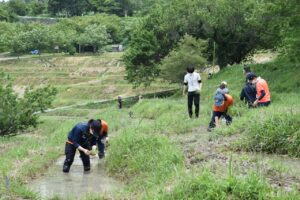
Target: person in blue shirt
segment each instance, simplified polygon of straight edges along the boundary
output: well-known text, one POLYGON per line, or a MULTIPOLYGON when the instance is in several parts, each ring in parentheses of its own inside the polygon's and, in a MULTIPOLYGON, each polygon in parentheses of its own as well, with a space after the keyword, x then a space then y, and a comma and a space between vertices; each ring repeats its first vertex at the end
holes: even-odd
POLYGON ((89 171, 90 169, 90 157, 89 157, 91 153, 89 149, 91 145, 96 145, 96 142, 100 135, 101 126, 101 122, 98 120, 91 119, 86 123, 79 123, 75 125, 69 133, 68 136, 68 140, 66 141, 65 148, 65 153, 66 157, 63 166, 63 172, 68 173, 74 160, 77 148, 79 151, 81 160, 82 160, 84 168, 84 171, 89 171))

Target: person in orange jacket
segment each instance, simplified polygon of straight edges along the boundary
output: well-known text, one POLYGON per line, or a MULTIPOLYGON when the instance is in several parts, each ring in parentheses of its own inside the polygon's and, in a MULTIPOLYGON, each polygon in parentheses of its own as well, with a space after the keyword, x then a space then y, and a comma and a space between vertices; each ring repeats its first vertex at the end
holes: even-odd
POLYGON ((226 120, 226 124, 229 125, 230 125, 232 121, 232 117, 228 115, 228 108, 233 105, 233 98, 231 95, 227 94, 223 94, 219 92, 217 92, 214 98, 215 101, 213 107, 213 111, 211 120, 209 124, 208 131, 210 131, 217 126, 221 125, 220 124, 220 118, 223 116, 226 120))
POLYGON ((255 84, 256 90, 256 98, 254 102, 253 101, 253 106, 257 106, 260 107, 265 106, 269 106, 271 102, 271 96, 268 85, 266 81, 260 77, 257 77, 254 73, 250 73, 247 75, 247 79, 250 83, 255 84))
POLYGON ((98 119, 101 124, 100 134, 98 138, 96 139, 96 143, 98 147, 98 155, 99 159, 101 159, 105 157, 105 146, 107 143, 109 139, 108 136, 108 125, 106 121, 98 119))

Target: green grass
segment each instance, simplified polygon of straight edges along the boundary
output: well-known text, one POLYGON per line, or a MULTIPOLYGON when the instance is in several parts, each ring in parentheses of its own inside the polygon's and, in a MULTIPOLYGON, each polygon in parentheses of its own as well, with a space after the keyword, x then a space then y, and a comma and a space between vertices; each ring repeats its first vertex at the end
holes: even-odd
POLYGON ((249 128, 244 131, 244 134, 240 141, 240 145, 242 149, 249 151, 260 151, 268 153, 285 154, 292 155, 290 156, 300 157, 300 120, 300 114, 289 113, 283 114, 273 113, 269 110, 265 112, 261 111, 260 116, 258 116, 253 120, 249 123, 249 128))
MULTIPOLYGON (((113 195, 115 199, 282 199, 299 199, 299 192, 295 192, 297 188, 289 193, 271 187, 269 182, 259 170, 254 173, 241 174, 237 172, 227 177, 213 164, 206 162, 206 158, 200 152, 196 157, 204 164, 187 169, 185 164, 184 149, 178 139, 194 133, 196 139, 201 138, 203 134, 199 128, 208 126, 212 108, 214 93, 220 82, 224 80, 228 82, 230 91, 236 101, 230 112, 234 119, 231 126, 222 126, 209 135, 220 138, 236 134, 241 140, 223 151, 233 151, 237 150, 283 154, 299 157, 299 95, 297 91, 299 66, 286 61, 280 60, 272 63, 252 66, 259 76, 267 79, 271 89, 272 103, 270 107, 259 109, 247 109, 243 102, 239 101, 239 94, 245 80, 242 71, 242 66, 237 65, 226 69, 209 80, 203 80, 203 89, 201 96, 200 119, 188 119, 186 98, 178 94, 171 98, 161 99, 147 99, 119 110, 116 102, 103 105, 91 104, 83 107, 60 110, 50 113, 42 114, 41 121, 37 128, 18 136, 1 138, 0 145, 0 165, 0 171, 11 180, 11 186, 8 190, 2 181, 0 185, 0 198, 15 199, 19 197, 39 200, 39 196, 26 188, 25 183, 42 172, 45 166, 49 165, 63 153, 64 142, 69 131, 77 122, 86 121, 91 118, 101 118, 108 122, 109 126, 110 145, 108 149, 108 155, 106 159, 107 169, 112 176, 126 183, 126 187, 121 189, 119 193, 113 195), (43 142, 46 137, 50 142, 43 142)), ((71 102, 77 104, 83 101, 93 101, 105 97, 112 97, 121 91, 127 94, 134 94, 169 87, 157 83, 151 88, 139 88, 133 91, 119 75, 111 73, 103 78, 104 84, 117 84, 118 92, 103 95, 101 84, 89 85, 91 84, 73 85, 84 80, 79 76, 71 80, 65 80, 63 76, 52 80, 57 83, 60 93, 55 105, 64 105, 71 102), (77 95, 79 90, 83 90, 83 94, 77 95), (114 78, 120 79, 120 83, 114 78)), ((50 69, 51 73, 45 75, 49 80, 54 77, 55 71, 59 69, 63 72, 71 73, 80 68, 74 65, 71 59, 59 58, 53 58, 61 67, 56 69, 50 69)), ((22 64, 15 61, 7 65, 5 69, 14 68, 16 73, 19 68, 25 67, 34 68, 35 64, 30 67, 32 60, 28 59, 22 64)), ((98 56, 76 61, 81 65, 101 62, 108 66, 107 61, 98 56)), ((285 167, 275 163, 270 163, 271 168, 285 174, 285 167)), ((103 199, 89 194, 85 199, 103 199)), ((251 158, 245 156, 242 160, 251 162, 251 158)), ((201 144, 195 143, 194 148, 201 144)))
MULTIPOLYGON (((43 86, 49 84, 58 88, 58 94, 56 99, 53 103, 55 107, 59 106, 83 103, 105 99, 115 99, 118 95, 122 95, 124 97, 139 94, 143 94, 146 92, 144 88, 137 88, 133 89, 131 84, 128 83, 124 78, 126 74, 124 66, 121 60, 122 53, 103 53, 105 54, 90 56, 57 56, 35 57, 23 59, 9 60, 0 62, 0 73, 3 72, 9 76, 13 84, 18 88, 22 88, 30 86, 37 87, 43 86)), ((171 85, 160 80, 147 89, 147 92, 151 92, 160 91, 176 87, 176 85, 171 85)))
POLYGON ((173 173, 175 169, 180 169, 183 165, 183 155, 175 145, 169 142, 168 138, 160 135, 146 135, 142 133, 142 130, 136 129, 126 129, 120 133, 120 134, 111 144, 110 149, 110 153, 108 156, 108 161, 107 165, 109 172, 128 183, 135 184, 138 188, 145 187, 152 187, 166 180, 173 173))
POLYGON ((156 199, 173 200, 189 199, 191 200, 195 199, 196 200, 200 199, 215 200, 227 199, 236 200, 242 199, 245 200, 266 200, 277 199, 275 200, 284 199, 296 199, 300 197, 298 193, 287 193, 278 191, 274 191, 263 179, 259 177, 254 173, 249 173, 248 175, 239 177, 233 176, 229 177, 225 179, 221 179, 209 172, 205 171, 199 175, 193 176, 187 176, 177 181, 178 184, 175 186, 171 192, 162 192, 162 194, 157 196, 156 199))
POLYGON ((14 195, 18 195, 27 198, 37 198, 35 194, 30 191, 25 187, 24 183, 38 175, 41 171, 41 169, 45 169, 61 152, 61 147, 59 144, 65 142, 66 134, 71 127, 70 127, 74 122, 61 123, 63 125, 58 125, 60 121, 53 120, 51 121, 46 121, 40 125, 39 129, 38 129, 26 134, 13 137, 7 137, 1 140, 0 145, 8 146, 5 150, 5 152, 1 152, 0 170, 3 175, 7 177, 10 183, 10 187, 6 188, 1 184, 1 193, 13 196, 14 195))

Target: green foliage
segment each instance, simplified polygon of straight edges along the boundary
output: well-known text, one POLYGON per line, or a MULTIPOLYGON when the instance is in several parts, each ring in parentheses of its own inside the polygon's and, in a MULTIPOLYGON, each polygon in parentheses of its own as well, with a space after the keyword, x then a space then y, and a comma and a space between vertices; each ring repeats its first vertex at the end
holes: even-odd
POLYGON ((18 98, 16 94, 13 91, 10 85, 6 85, 0 87, 0 98, 1 102, 0 109, 1 113, 0 118, 1 119, 0 126, 0 136, 7 135, 17 133, 18 131, 23 130, 31 126, 37 126, 38 115, 35 115, 35 112, 43 111, 50 106, 57 92, 56 89, 49 86, 44 88, 40 88, 32 91, 28 90, 25 93, 24 98, 18 98))
POLYGON ((8 6, 6 4, 0 3, 0 21, 4 21, 9 22, 14 21, 16 18, 15 13, 9 11, 8 6))
POLYGON ((28 11, 29 11, 26 3, 22 0, 10 0, 8 3, 8 5, 10 12, 17 14, 15 15, 23 16, 27 15, 28 11))
POLYGON ((207 41, 199 39, 198 40, 191 36, 185 35, 179 42, 177 47, 176 47, 162 60, 160 70, 161 68, 161 74, 163 78, 172 82, 182 82, 186 67, 190 64, 194 65, 199 69, 203 68, 207 62, 206 58, 205 53, 207 49, 207 41))
POLYGON ((230 177, 227 179, 222 179, 218 178, 210 172, 204 172, 200 175, 196 177, 192 177, 188 176, 173 188, 170 193, 164 193, 156 199, 170 199, 174 200, 187 199, 206 199, 210 200, 221 199, 229 199, 236 200, 243 199, 247 200, 280 199, 299 198, 299 195, 287 194, 286 193, 274 192, 271 188, 266 182, 256 175, 252 173, 243 177, 230 177))
POLYGON ((110 35, 107 33, 106 28, 107 27, 99 25, 93 24, 88 26, 87 26, 84 31, 79 37, 77 40, 78 44, 83 46, 87 46, 89 45, 94 47, 94 52, 98 49, 111 42, 110 35))
POLYGON ((53 40, 54 32, 51 31, 50 27, 43 25, 27 25, 29 26, 25 26, 23 30, 14 34, 10 41, 11 43, 10 45, 14 53, 20 54, 21 53, 28 52, 31 50, 37 49, 41 51, 43 50, 52 49, 53 44, 54 42, 53 40))
POLYGON ((47 5, 46 1, 42 1, 38 0, 37 1, 33 1, 29 4, 30 14, 34 16, 43 14, 44 13, 47 11, 47 5))
POLYGON ((0 52, 4 52, 9 50, 11 45, 11 41, 14 35, 16 30, 16 26, 14 24, 5 22, 0 22, 0 52))
POLYGON ((63 14, 63 16, 67 17, 72 16, 76 16, 81 15, 86 12, 90 10, 90 8, 89 10, 90 5, 88 1, 76 0, 49 0, 48 3, 48 10, 53 16, 63 14))
MULTIPOLYGON (((166 137, 154 134, 150 135, 146 135, 137 129, 133 128, 129 128, 122 131, 111 143, 110 152, 107 158, 107 165, 109 172, 128 182, 137 183, 138 180, 142 181, 147 177, 147 183, 151 186, 160 183, 171 175, 176 168, 181 168, 183 164, 183 156, 173 143, 172 145, 166 137)), ((141 187, 145 187, 145 185, 140 185, 141 187)))
POLYGON ((134 31, 132 38, 130 42, 130 48, 126 52, 123 57, 123 61, 125 62, 127 73, 127 77, 126 75, 127 80, 137 86, 143 83, 148 86, 154 79, 158 75, 159 71, 158 66, 155 66, 155 64, 159 58, 158 50, 159 48, 159 44, 153 32, 145 30, 139 29, 134 31))
POLYGON ((59 52, 68 52, 73 55, 76 51, 76 47, 80 46, 93 46, 95 51, 107 44, 115 43, 117 44, 121 42, 123 38, 129 38, 124 34, 128 34, 128 32, 122 29, 127 25, 119 17, 115 16, 104 15, 99 15, 82 17, 78 17, 63 19, 53 25, 31 23, 27 24, 15 23, 0 22, 0 52, 9 51, 17 54, 26 53, 34 49, 38 49, 41 52, 58 52, 54 50, 54 46, 59 46, 59 52))
POLYGON ((300 20, 299 16, 300 8, 299 3, 295 0, 290 0, 292 1, 284 2, 284 6, 281 7, 282 11, 281 12, 285 13, 284 17, 280 20, 284 20, 286 26, 282 29, 281 34, 283 38, 281 48, 283 52, 282 53, 291 60, 296 63, 299 63, 300 53, 300 47, 299 49, 300 41, 300 20))
MULTIPOLYGON (((275 2, 265 1, 258 2, 254 0, 247 1, 227 0, 221 0, 208 1, 202 0, 192 1, 182 1, 178 0, 165 7, 159 6, 150 13, 149 17, 145 18, 145 23, 140 23, 137 29, 139 30, 152 32, 153 37, 149 38, 149 42, 156 40, 160 46, 152 49, 154 55, 158 55, 156 60, 152 61, 152 58, 145 57, 145 62, 149 61, 148 65, 141 66, 139 63, 130 62, 126 63, 129 77, 131 74, 136 82, 139 77, 143 78, 145 73, 140 68, 147 68, 150 74, 156 70, 156 66, 174 47, 181 38, 186 34, 192 35, 193 37, 208 40, 208 51, 209 61, 216 61, 222 68, 229 64, 240 63, 244 57, 256 49, 263 48, 275 48, 280 44, 283 38, 286 38, 286 49, 298 52, 299 48, 294 48, 299 45, 293 43, 298 32, 295 28, 298 26, 297 9, 292 8, 293 12, 289 12, 290 6, 297 7, 296 1, 292 1, 288 2, 288 7, 284 6, 286 1, 280 0, 275 2), (131 73, 132 69, 138 68, 135 74, 131 73), (141 73, 140 77, 136 73, 141 73), (286 32, 290 34, 282 34, 286 32)), ((135 51, 133 49, 127 56, 127 60, 133 60, 146 53, 139 49, 135 51)), ((135 43, 129 43, 130 48, 138 48, 135 43)))
POLYGON ((299 151, 300 143, 300 127, 299 114, 295 114, 291 113, 287 114, 273 114, 269 112, 265 113, 261 112, 262 113, 250 122, 248 130, 245 130, 244 137, 242 143, 242 147, 248 150, 255 151, 260 151, 270 153, 284 154, 288 154, 293 156, 300 157, 299 151))

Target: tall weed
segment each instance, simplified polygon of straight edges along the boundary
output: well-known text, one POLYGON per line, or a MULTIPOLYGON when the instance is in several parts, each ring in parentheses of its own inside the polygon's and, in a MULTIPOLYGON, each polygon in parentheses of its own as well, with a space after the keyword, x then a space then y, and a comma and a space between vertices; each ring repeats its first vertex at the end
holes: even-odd
POLYGON ((183 156, 179 149, 171 143, 169 141, 166 137, 159 135, 144 135, 141 130, 127 129, 119 135, 112 141, 109 154, 107 158, 107 165, 109 172, 120 178, 126 182, 137 183, 140 187, 145 187, 145 185, 154 185, 164 180, 178 168, 178 169, 183 167, 183 156))
POLYGON ((241 142, 241 146, 247 150, 254 151, 260 151, 269 153, 288 154, 292 156, 300 157, 300 114, 292 114, 294 113, 286 114, 276 114, 268 112, 261 112, 261 115, 253 119, 249 125, 249 128, 245 130, 244 135, 241 142))

